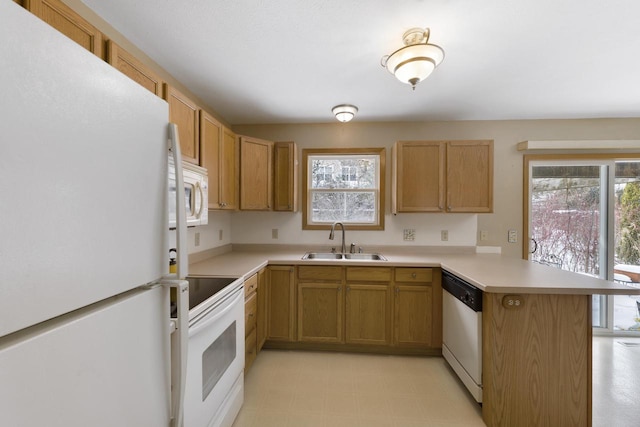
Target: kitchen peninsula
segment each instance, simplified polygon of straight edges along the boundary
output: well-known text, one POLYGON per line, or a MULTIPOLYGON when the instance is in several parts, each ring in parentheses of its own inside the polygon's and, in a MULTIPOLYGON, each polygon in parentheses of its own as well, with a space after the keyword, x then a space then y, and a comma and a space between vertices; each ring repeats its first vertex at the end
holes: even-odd
MULTIPOLYGON (((237 246, 225 253, 218 248, 216 256, 205 258, 200 254, 191 257, 190 275, 225 275, 249 277, 266 268, 281 269, 287 265, 292 271, 310 266, 349 268, 434 269, 432 296, 434 304, 434 325, 441 328, 441 311, 437 308, 441 302, 439 271, 446 270, 476 286, 484 292, 482 333, 483 347, 483 419, 488 426, 564 425, 571 426, 591 426, 591 343, 592 339, 591 300, 593 294, 640 294, 640 289, 630 289, 619 284, 495 254, 475 254, 472 247, 455 253, 415 248, 409 250, 391 247, 376 248, 388 261, 320 260, 302 260, 302 255, 311 248, 275 246, 237 246), (520 302, 516 307, 506 302, 515 298, 520 302)), ((296 324, 296 286, 292 286, 293 295, 289 295, 292 322, 296 324)), ((431 336, 433 347, 439 347, 437 332, 431 336)), ((291 345, 298 345, 297 334, 291 334, 291 345)), ((274 284, 266 283, 267 290, 274 284)))

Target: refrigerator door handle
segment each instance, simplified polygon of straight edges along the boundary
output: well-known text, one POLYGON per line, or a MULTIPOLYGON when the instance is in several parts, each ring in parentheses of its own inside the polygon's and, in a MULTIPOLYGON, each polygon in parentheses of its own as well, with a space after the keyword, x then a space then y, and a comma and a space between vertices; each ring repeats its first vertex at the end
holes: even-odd
POLYGON ((173 281, 161 281, 160 285, 176 289, 177 318, 170 320, 175 327, 171 344, 171 382, 172 386, 171 393, 171 427, 182 427, 183 423, 185 388, 186 384, 188 339, 189 335, 189 304, 188 281, 182 280, 177 280, 173 281))
POLYGON ((186 211, 182 162, 179 139, 178 126, 174 123, 169 123, 169 138, 170 146, 169 150, 173 156, 176 188, 176 220, 177 274, 177 279, 183 279, 187 277, 188 273, 188 259, 187 236, 186 211))

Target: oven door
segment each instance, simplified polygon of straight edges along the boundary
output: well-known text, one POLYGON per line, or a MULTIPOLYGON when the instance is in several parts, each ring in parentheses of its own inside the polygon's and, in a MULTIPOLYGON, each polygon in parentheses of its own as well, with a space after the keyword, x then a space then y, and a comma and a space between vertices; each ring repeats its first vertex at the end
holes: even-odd
POLYGON ((189 337, 184 419, 184 426, 206 426, 231 425, 242 404, 243 394, 244 345, 244 288, 241 286, 218 301, 207 311, 193 320, 189 327, 189 337))

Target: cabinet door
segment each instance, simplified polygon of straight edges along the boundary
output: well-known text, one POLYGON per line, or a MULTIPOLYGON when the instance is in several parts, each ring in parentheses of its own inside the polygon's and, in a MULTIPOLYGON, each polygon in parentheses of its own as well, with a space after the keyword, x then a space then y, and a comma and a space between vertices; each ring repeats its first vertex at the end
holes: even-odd
POLYGON ((298 283, 298 341, 323 342, 342 342, 342 316, 343 308, 342 283, 298 283))
POLYGON ((295 341, 295 301, 294 268, 291 266, 268 266, 267 293, 267 339, 275 341, 295 341))
POLYGON ((272 158, 273 142, 242 136, 240 139, 240 210, 270 210, 272 203, 272 158))
POLYGON ((356 344, 369 344, 388 345, 390 340, 390 311, 389 288, 388 284, 348 284, 346 296, 346 342, 356 344))
POLYGON ((277 142, 274 146, 274 211, 289 211, 293 212, 297 211, 297 153, 296 144, 292 142, 277 142))
POLYGON ((220 199, 222 203, 222 209, 230 210, 234 210, 238 209, 238 178, 239 160, 238 145, 236 135, 229 129, 223 126, 222 131, 222 143, 220 157, 221 161, 220 166, 220 199))
POLYGON ((445 183, 444 166, 445 143, 438 141, 405 141, 394 144, 394 171, 392 175, 392 206, 393 212, 439 212, 444 210, 445 183))
POLYGON ((222 162, 220 155, 222 148, 222 124, 204 110, 200 110, 200 164, 207 169, 209 181, 208 184, 208 209, 219 209, 223 208, 220 194, 221 176, 220 166, 222 162))
POLYGON ((258 272, 257 301, 257 321, 256 325, 257 333, 257 351, 259 352, 262 348, 266 340, 267 334, 267 299, 266 295, 267 289, 267 269, 263 269, 258 272))
POLYGON ((191 100, 176 89, 165 83, 164 98, 169 103, 169 121, 173 123, 177 124, 181 150, 183 160, 195 164, 199 164, 199 109, 196 103, 191 100))
POLYGON ((394 288, 394 344, 401 346, 422 348, 431 346, 432 332, 432 288, 428 285, 412 285, 396 284, 394 288))
POLYGON ((134 56, 128 52, 110 39, 107 43, 107 62, 114 67, 156 95, 162 97, 163 82, 158 75, 134 56))
POLYGON ((467 212, 488 213, 493 212, 493 141, 454 141, 447 144, 447 212, 467 212))
POLYGON ((103 52, 103 35, 97 29, 60 0, 24 0, 24 7, 38 17, 100 58, 104 59, 103 52))

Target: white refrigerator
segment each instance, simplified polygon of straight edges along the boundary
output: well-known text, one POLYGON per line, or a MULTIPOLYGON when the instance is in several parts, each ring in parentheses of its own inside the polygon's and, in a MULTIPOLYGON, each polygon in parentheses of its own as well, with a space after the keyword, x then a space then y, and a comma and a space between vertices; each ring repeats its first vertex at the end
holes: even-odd
POLYGON ((60 426, 69 427, 156 427, 180 425, 186 343, 181 322, 186 316, 186 282, 168 282, 168 142, 172 129, 168 123, 168 105, 163 101, 11 1, 0 1, 0 251, 0 425, 10 427, 60 426), (181 311, 177 319, 170 319, 169 286, 177 286, 181 311))

